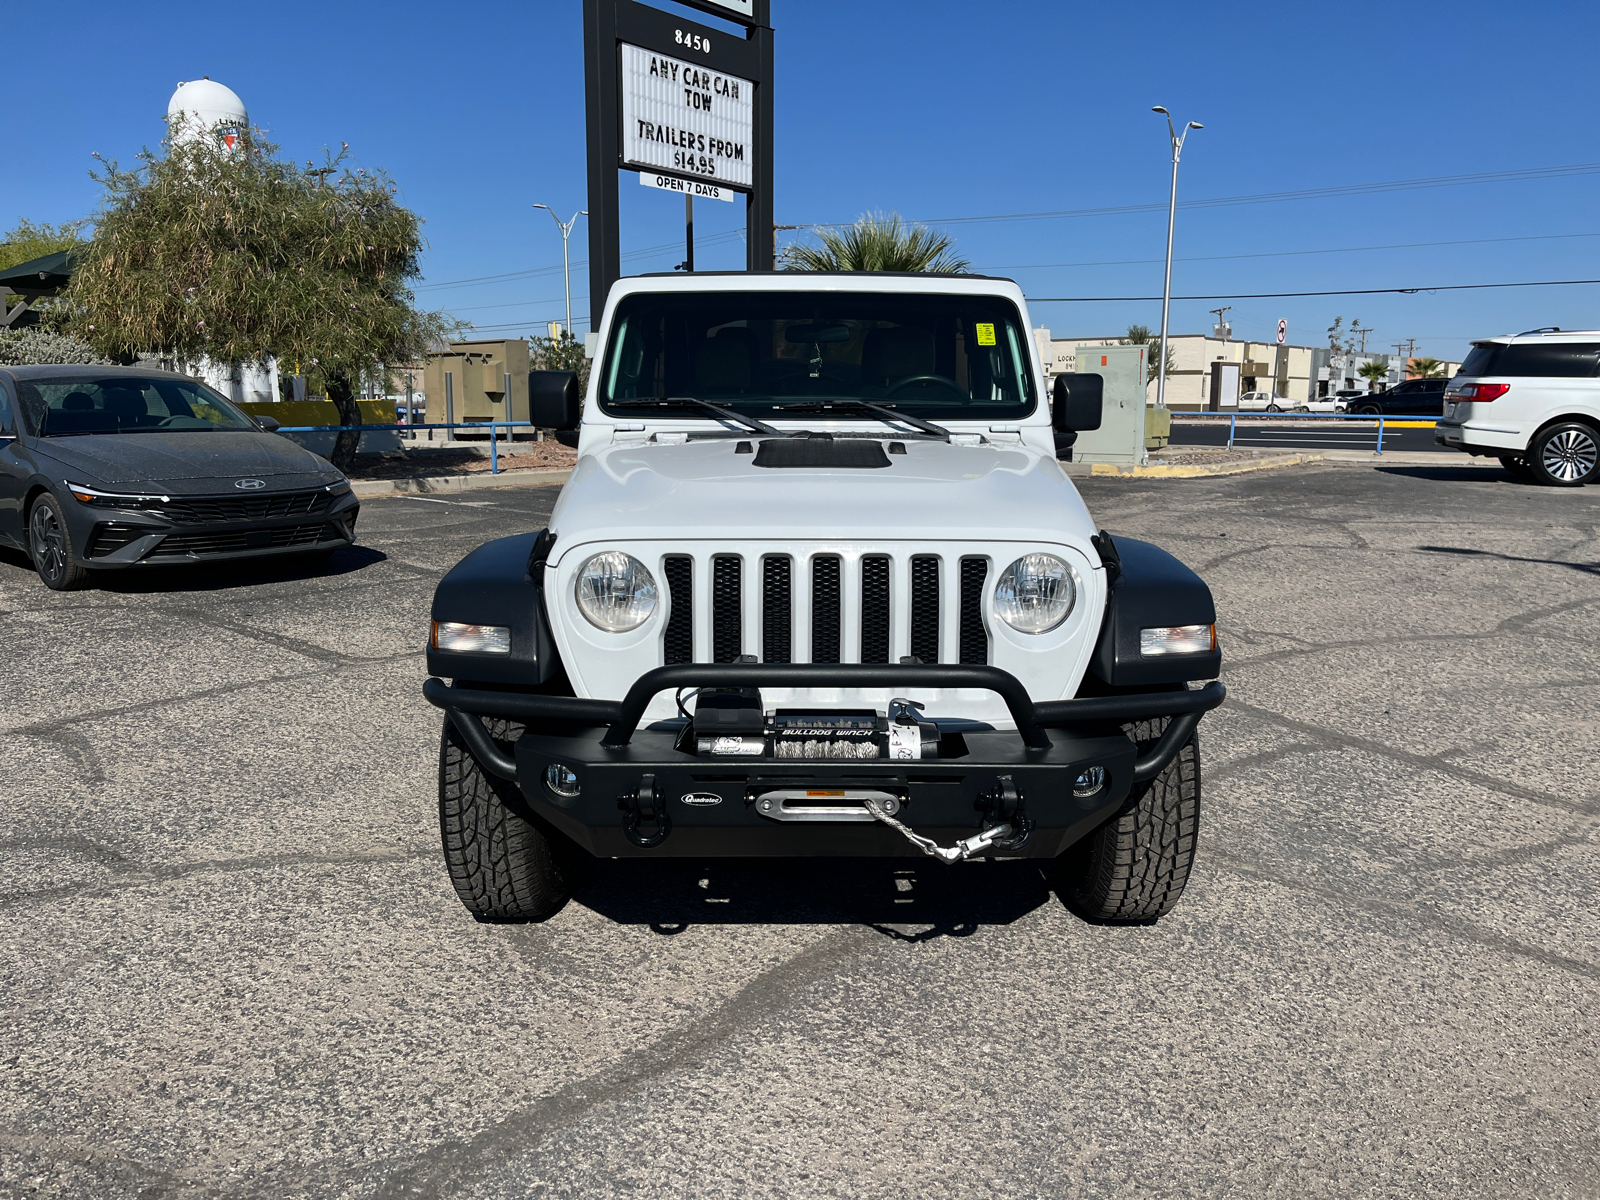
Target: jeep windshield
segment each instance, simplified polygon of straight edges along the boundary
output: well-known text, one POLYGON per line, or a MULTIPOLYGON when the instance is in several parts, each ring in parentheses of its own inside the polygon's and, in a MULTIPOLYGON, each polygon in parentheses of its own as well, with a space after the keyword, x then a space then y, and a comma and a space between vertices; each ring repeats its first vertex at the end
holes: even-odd
POLYGON ((632 294, 620 300, 602 367, 599 397, 603 412, 638 417, 642 401, 663 401, 662 414, 694 415, 698 406, 670 402, 690 396, 766 422, 814 424, 819 415, 875 422, 872 411, 851 404, 862 401, 925 421, 1016 421, 1034 412, 1036 399, 1025 330, 1014 305, 998 297, 867 292, 677 292, 632 294))

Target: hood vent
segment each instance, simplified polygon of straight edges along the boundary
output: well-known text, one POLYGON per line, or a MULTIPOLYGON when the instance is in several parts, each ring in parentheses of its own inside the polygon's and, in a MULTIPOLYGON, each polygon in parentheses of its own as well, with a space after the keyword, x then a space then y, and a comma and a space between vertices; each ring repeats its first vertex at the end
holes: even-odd
POLYGON ((891 466, 881 442, 874 439, 835 439, 830 436, 813 436, 803 438, 774 438, 761 441, 753 462, 756 467, 780 468, 869 469, 891 466))

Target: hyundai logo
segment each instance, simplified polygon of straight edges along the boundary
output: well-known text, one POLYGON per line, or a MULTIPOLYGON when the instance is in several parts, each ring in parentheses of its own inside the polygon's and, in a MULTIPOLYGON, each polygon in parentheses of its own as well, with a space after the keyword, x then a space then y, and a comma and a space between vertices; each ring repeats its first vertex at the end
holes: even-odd
POLYGON ((250 478, 236 480, 234 487, 245 490, 258 490, 266 487, 265 480, 250 478))
POLYGON ((718 794, 702 792, 692 792, 680 796, 681 803, 691 806, 712 806, 721 803, 722 797, 718 794))

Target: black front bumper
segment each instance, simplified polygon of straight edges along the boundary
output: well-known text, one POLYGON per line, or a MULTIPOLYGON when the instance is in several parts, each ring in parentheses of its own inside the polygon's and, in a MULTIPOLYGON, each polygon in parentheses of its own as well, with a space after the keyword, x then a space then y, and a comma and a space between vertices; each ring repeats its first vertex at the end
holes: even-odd
POLYGON ((516 783, 529 809, 597 856, 894 856, 919 854, 899 833, 875 821, 778 821, 762 814, 762 796, 785 789, 867 790, 896 797, 901 821, 943 844, 971 836, 989 824, 1020 817, 1030 831, 1025 843, 995 852, 1030 857, 1052 857, 1117 811, 1133 786, 1158 774, 1187 742, 1201 716, 1225 699, 1220 681, 1196 690, 1137 693, 1034 704, 1014 675, 988 666, 686 664, 655 669, 640 678, 622 702, 450 686, 432 677, 424 683, 424 697, 444 711, 486 771, 516 783), (659 691, 681 687, 892 687, 914 698, 919 689, 963 687, 997 691, 1006 701, 1018 729, 961 728, 942 740, 939 757, 909 761, 881 760, 835 761, 701 756, 686 750, 677 725, 637 729, 644 708, 659 691), (1120 730, 1126 722, 1173 717, 1161 740, 1142 750, 1120 730), (487 733, 482 716, 522 723, 526 729, 509 753, 487 733), (579 795, 561 796, 545 782, 549 766, 560 764, 578 776, 579 795), (1075 794, 1074 783, 1100 769, 1100 786, 1089 795, 1075 794), (641 822, 641 793, 648 818, 641 822))
MULTIPOLYGON (((80 561, 87 567, 102 570, 226 561, 331 549, 352 543, 361 503, 353 493, 345 492, 314 508, 258 518, 193 519, 172 520, 159 510, 88 505, 66 498, 69 530, 80 561)), ((179 497, 180 504, 204 504, 213 497, 179 497)))

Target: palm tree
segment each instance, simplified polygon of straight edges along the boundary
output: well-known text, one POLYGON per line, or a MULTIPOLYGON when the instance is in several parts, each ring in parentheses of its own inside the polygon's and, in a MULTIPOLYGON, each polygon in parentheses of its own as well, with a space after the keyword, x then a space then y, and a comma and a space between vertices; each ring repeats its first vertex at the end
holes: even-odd
POLYGON ((822 229, 817 232, 821 246, 791 246, 784 253, 786 269, 802 271, 888 271, 944 273, 965 273, 971 263, 953 254, 953 238, 922 225, 907 222, 897 214, 864 214, 854 224, 838 229, 822 229))
POLYGON ((1385 363, 1374 360, 1362 364, 1358 369, 1358 375, 1371 385, 1372 390, 1376 390, 1376 385, 1387 379, 1389 368, 1385 363))
POLYGON ((1413 378, 1430 379, 1443 377, 1445 372, 1444 363, 1434 358, 1427 357, 1411 359, 1408 369, 1408 377, 1413 378))

